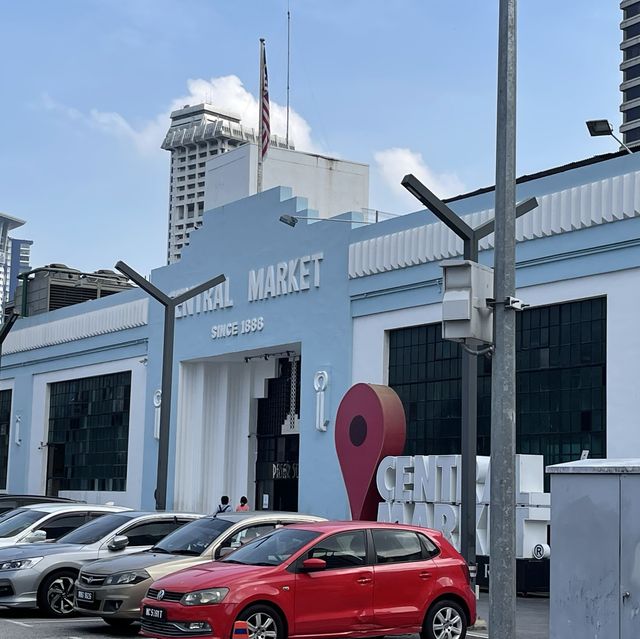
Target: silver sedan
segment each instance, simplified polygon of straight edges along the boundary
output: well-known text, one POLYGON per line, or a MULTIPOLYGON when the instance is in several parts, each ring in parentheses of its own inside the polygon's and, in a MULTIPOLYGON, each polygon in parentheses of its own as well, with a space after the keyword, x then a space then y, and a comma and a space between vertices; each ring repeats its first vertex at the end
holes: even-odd
POLYGON ((200 517, 200 515, 181 513, 127 511, 121 513, 105 515, 63 536, 55 543, 31 543, 0 549, 0 606, 27 608, 39 607, 42 611, 54 616, 62 617, 73 613, 73 587, 80 568, 88 562, 144 550, 154 545, 167 535, 184 524, 200 517))

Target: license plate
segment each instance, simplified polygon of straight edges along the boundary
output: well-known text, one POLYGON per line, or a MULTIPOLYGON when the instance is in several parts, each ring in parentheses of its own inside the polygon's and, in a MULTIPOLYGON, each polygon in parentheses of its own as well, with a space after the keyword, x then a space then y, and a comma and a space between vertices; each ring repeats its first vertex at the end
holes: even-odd
POLYGON ((151 607, 149 606, 143 606, 143 618, 151 620, 160 621, 166 621, 166 610, 164 609, 151 607))
POLYGON ((76 596, 78 600, 91 602, 94 601, 94 594, 95 593, 86 591, 78 590, 76 596))

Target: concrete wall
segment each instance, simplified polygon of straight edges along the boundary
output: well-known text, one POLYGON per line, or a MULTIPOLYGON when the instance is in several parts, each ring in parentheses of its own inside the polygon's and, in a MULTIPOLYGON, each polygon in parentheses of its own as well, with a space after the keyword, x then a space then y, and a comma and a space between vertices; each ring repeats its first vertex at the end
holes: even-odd
MULTIPOLYGON (((349 211, 358 211, 368 207, 369 169, 367 165, 284 149, 270 148, 264 162, 263 179, 263 191, 279 186, 286 186, 292 189, 293 195, 307 199, 308 207, 323 217, 331 217, 349 211)), ((247 144, 211 159, 207 162, 205 184, 205 210, 217 208, 256 193, 257 145, 247 144)))

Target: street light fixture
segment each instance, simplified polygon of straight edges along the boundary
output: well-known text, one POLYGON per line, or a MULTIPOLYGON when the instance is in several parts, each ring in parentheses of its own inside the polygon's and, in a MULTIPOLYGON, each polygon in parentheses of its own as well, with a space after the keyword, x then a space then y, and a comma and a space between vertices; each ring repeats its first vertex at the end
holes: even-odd
POLYGON ((339 222, 353 224, 372 224, 372 222, 361 220, 354 220, 334 218, 309 217, 305 216, 294 216, 286 214, 280 216, 279 221, 294 228, 300 220, 312 220, 316 221, 339 222))
POLYGON ((607 119, 601 119, 595 120, 586 121, 586 125, 590 134, 592 137, 607 136, 611 136, 629 153, 634 153, 631 149, 613 133, 613 127, 607 119))
POLYGON ((226 277, 221 274, 186 291, 174 297, 169 296, 155 286, 132 268, 122 261, 118 261, 115 268, 136 284, 150 296, 164 306, 163 345, 160 412, 159 442, 157 472, 157 481, 155 494, 156 510, 166 510, 168 466, 172 380, 175 322, 175 310, 178 305, 199 294, 224 282, 226 277))

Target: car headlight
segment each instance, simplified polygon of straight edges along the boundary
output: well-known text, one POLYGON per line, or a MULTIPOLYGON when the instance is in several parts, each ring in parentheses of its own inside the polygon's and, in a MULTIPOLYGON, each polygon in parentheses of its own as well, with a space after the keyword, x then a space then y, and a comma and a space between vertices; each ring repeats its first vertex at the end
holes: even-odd
POLYGON ((111 575, 105 579, 104 584, 105 585, 137 584, 150 578, 150 575, 145 571, 131 571, 111 575))
POLYGON ((7 570, 18 570, 23 569, 30 568, 34 566, 44 558, 42 557, 35 557, 26 559, 18 560, 13 560, 2 562, 0 562, 0 571, 7 570))
POLYGON ((182 604, 187 606, 196 605, 214 604, 221 603, 229 592, 229 588, 212 588, 188 593, 183 596, 181 600, 182 604))

